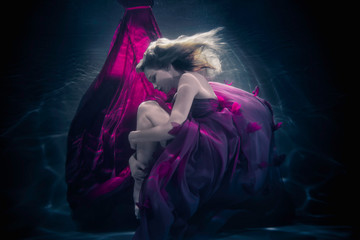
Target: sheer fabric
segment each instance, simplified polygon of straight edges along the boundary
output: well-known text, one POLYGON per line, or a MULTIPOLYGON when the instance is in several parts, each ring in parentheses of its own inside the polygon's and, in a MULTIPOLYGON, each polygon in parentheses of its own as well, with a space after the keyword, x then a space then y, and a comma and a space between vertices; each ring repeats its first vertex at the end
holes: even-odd
POLYGON ((220 83, 210 82, 219 100, 211 99, 194 99, 189 118, 181 125, 176 126, 169 132, 176 137, 163 149, 142 188, 140 195, 141 223, 136 232, 134 240, 167 239, 171 235, 177 239, 181 239, 196 232, 209 231, 209 225, 215 230, 221 227, 232 217, 240 218, 241 209, 252 213, 250 218, 256 218, 256 209, 263 208, 261 214, 265 215, 274 210, 282 201, 283 187, 278 166, 279 158, 275 150, 274 135, 277 125, 273 121, 272 109, 269 103, 254 95, 239 89, 220 83), (248 202, 257 202, 258 207, 250 206, 248 202), (264 210, 264 205, 269 208, 264 210))
POLYGON ((66 167, 67 197, 74 218, 81 228, 93 231, 97 229, 108 230, 138 227, 134 239, 166 239, 171 235, 178 237, 185 237, 197 232, 215 230, 227 222, 249 222, 257 216, 263 217, 280 205, 284 206, 282 201, 284 193, 278 165, 284 159, 276 155, 273 132, 281 125, 274 123, 270 104, 258 97, 256 92, 251 94, 225 84, 210 83, 219 100, 195 100, 189 117, 181 126, 175 126, 171 132, 176 137, 163 149, 158 149, 156 163, 142 187, 140 197, 141 218, 140 225, 135 218, 132 194, 134 181, 131 176, 128 161, 134 151, 129 148, 128 135, 130 131, 135 130, 137 109, 140 103, 146 100, 155 100, 170 114, 172 92, 168 96, 154 89, 143 73, 136 73, 135 68, 149 44, 161 36, 159 29, 151 10, 152 1, 118 1, 126 7, 125 13, 115 32, 105 64, 81 100, 69 130, 66 167), (245 221, 240 220, 247 216, 245 221))
POLYGON ((68 201, 72 209, 92 202, 105 195, 111 195, 114 190, 119 191, 131 188, 132 181, 128 164, 128 160, 133 152, 130 148, 127 137, 130 131, 135 130, 137 109, 139 104, 151 96, 163 97, 164 94, 154 89, 151 83, 146 79, 144 73, 135 73, 135 66, 142 59, 143 54, 150 42, 159 38, 161 34, 155 19, 149 6, 137 7, 130 5, 131 1, 119 1, 133 8, 126 9, 123 17, 115 32, 106 61, 97 77, 82 98, 72 122, 68 135, 68 143, 66 167, 66 181, 68 185, 68 201))

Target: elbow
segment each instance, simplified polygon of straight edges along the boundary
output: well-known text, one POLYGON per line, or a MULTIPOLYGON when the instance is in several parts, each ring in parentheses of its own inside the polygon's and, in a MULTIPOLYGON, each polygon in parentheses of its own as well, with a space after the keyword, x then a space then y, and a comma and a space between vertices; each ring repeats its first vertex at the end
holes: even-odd
POLYGON ((172 114, 172 115, 169 120, 170 125, 173 127, 174 123, 176 125, 181 125, 187 120, 187 116, 186 116, 182 114, 172 114))

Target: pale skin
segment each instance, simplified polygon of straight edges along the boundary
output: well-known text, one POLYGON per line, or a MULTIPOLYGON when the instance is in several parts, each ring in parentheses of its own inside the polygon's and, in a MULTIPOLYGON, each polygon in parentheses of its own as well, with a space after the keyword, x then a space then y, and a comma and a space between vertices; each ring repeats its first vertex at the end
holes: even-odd
MULTIPOLYGON (((129 140, 131 148, 136 150, 136 154, 129 159, 129 163, 132 175, 135 180, 134 191, 134 202, 138 202, 140 189, 143 181, 154 163, 152 157, 152 155, 159 143, 164 146, 166 142, 174 137, 168 133, 173 127, 172 123, 182 124, 187 118, 191 108, 194 98, 199 99, 210 98, 215 99, 217 98, 211 87, 204 76, 197 72, 178 71, 170 64, 167 68, 161 69, 145 68, 144 73, 148 80, 158 89, 166 93, 172 88, 176 88, 177 92, 174 104, 170 115, 154 101, 146 101, 139 105, 137 116, 137 126, 136 131, 129 132, 129 140)), ((139 219, 139 209, 135 204, 135 215, 139 219)))

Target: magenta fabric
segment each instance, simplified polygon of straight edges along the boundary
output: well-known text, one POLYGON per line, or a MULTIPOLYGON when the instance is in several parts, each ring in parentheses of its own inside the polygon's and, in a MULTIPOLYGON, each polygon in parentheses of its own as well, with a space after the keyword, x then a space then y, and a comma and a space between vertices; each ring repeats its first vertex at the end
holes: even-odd
POLYGON ((135 130, 137 109, 139 104, 149 97, 164 97, 164 94, 154 89, 151 83, 146 79, 144 73, 135 73, 135 66, 142 58, 144 53, 150 42, 155 40, 161 36, 158 26, 149 5, 153 1, 118 1, 126 7, 132 7, 126 9, 123 17, 115 32, 106 61, 101 71, 82 98, 72 122, 68 135, 68 143, 66 167, 66 180, 68 187, 68 201, 72 209, 89 204, 106 195, 111 196, 112 192, 130 191, 133 184, 128 164, 128 159, 134 151, 129 148, 128 135, 130 131, 135 130), (142 2, 146 6, 141 6, 142 2))
MULTIPOLYGON (((181 125, 176 126, 170 131, 175 137, 161 153, 143 186, 140 195, 141 222, 133 239, 140 240, 158 240, 167 239, 171 235, 176 236, 177 240, 187 236, 193 231, 201 231, 214 220, 221 217, 222 224, 239 212, 245 202, 266 200, 269 192, 275 193, 282 188, 279 171, 274 162, 276 155, 273 135, 276 128, 270 104, 260 98, 255 94, 251 94, 242 90, 223 84, 211 82, 212 87, 219 99, 195 99, 188 119, 181 125), (206 217, 201 217, 201 212, 205 213, 206 217)), ((267 201, 269 207, 275 206, 273 202, 267 201)))
POLYGON ((171 132, 175 137, 165 149, 158 149, 156 163, 142 187, 140 198, 141 217, 140 226, 136 221, 134 214, 132 194, 134 182, 130 174, 128 160, 133 153, 128 142, 129 131, 135 130, 137 109, 140 103, 146 100, 155 100, 170 114, 173 92, 166 95, 154 89, 143 73, 136 73, 135 69, 149 43, 162 36, 149 6, 153 1, 118 1, 126 7, 125 14, 115 32, 105 64, 81 100, 69 130, 66 169, 66 180, 68 187, 67 198, 72 210, 73 217, 82 227, 92 231, 96 228, 103 229, 111 225, 116 228, 139 226, 134 236, 136 240, 157 239, 166 239, 171 235, 180 238, 191 234, 215 229, 234 218, 237 223, 243 214, 240 210, 245 209, 253 216, 250 202, 255 203, 255 210, 262 206, 257 215, 261 216, 279 203, 282 186, 278 166, 285 158, 276 156, 273 132, 280 127, 281 123, 274 124, 270 104, 258 97, 259 88, 252 94, 224 84, 210 82, 219 100, 202 99, 194 101, 189 118, 181 125, 175 125, 171 132), (262 207, 269 206, 269 210, 262 207))

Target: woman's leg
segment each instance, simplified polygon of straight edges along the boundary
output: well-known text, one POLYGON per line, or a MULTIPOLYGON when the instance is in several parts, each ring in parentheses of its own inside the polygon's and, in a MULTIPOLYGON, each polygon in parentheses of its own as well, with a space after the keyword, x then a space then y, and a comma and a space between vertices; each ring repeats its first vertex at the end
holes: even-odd
MULTIPOLYGON (((152 166, 154 163, 152 157, 155 150, 159 143, 157 142, 147 142, 143 143, 138 143, 136 146, 136 156, 131 157, 129 161, 130 166, 132 175, 135 181, 134 187, 134 191, 133 195, 135 204, 136 203, 139 201, 139 195, 142 184, 147 175, 150 171, 152 166)), ((169 114, 159 106, 157 102, 153 101, 147 101, 139 105, 137 116, 137 130, 142 130, 151 128, 168 122, 169 114)), ((138 209, 136 205, 135 206, 135 213, 138 218, 138 209)))

